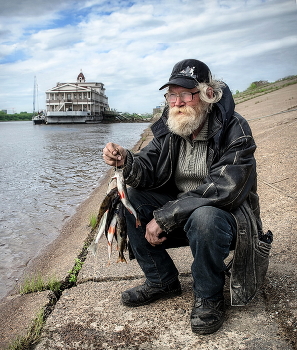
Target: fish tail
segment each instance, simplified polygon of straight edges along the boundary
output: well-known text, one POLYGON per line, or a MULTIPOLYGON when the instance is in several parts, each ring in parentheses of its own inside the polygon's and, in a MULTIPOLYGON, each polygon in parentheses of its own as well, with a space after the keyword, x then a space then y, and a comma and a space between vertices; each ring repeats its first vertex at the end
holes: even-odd
POLYGON ((118 260, 117 258, 117 263, 122 262, 128 263, 127 262, 126 260, 125 257, 121 257, 119 256, 118 260))
POLYGON ((141 222, 139 218, 137 216, 136 221, 136 228, 138 228, 138 226, 141 226, 141 222))
POLYGON ((88 247, 88 251, 92 253, 94 255, 96 255, 97 248, 97 244, 95 242, 91 242, 93 243, 88 247))
POLYGON ((110 265, 111 257, 112 249, 112 247, 109 241, 108 243, 108 254, 109 264, 107 265, 110 265))

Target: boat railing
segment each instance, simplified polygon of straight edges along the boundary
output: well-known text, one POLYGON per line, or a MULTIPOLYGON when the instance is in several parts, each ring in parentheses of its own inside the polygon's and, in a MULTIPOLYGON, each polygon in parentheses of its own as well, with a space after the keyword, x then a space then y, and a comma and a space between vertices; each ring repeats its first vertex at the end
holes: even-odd
POLYGON ((87 116, 89 112, 87 111, 48 111, 47 114, 47 116, 52 117, 59 116, 63 116, 67 117, 67 116, 71 117, 72 116, 78 116, 83 117, 87 116))

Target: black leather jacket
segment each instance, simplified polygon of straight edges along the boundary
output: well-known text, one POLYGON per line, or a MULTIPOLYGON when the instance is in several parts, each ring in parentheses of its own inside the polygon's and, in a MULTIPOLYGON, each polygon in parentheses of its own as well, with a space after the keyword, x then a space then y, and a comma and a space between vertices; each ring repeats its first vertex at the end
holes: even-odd
MULTIPOLYGON (((233 305, 244 305, 253 297, 267 270, 269 249, 265 251, 264 261, 255 258, 255 243, 259 248, 258 232, 262 231, 257 190, 256 162, 254 156, 256 146, 249 126, 245 119, 234 111, 234 101, 230 90, 226 86, 221 100, 214 105, 209 117, 208 148, 207 163, 209 175, 205 179, 203 184, 194 190, 185 193, 177 199, 169 202, 154 212, 154 216, 157 222, 163 230, 170 234, 170 231, 183 226, 193 211, 199 207, 209 205, 223 209, 232 213, 237 221, 238 235, 234 256, 234 261, 231 273, 231 299, 233 305), (261 271, 257 271, 260 263, 261 271), (246 266, 248 260, 250 265, 246 266)), ((174 181, 174 171, 179 153, 180 137, 170 132, 166 126, 167 110, 166 108, 160 119, 151 126, 154 136, 153 140, 137 154, 128 153, 124 174, 126 182, 130 186, 141 189, 156 189, 178 193, 174 181)))

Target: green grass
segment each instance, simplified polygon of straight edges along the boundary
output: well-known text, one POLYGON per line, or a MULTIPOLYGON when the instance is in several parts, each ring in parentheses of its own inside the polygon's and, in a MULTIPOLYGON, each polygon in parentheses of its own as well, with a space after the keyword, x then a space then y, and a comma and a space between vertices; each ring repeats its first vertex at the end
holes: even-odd
POLYGON ((30 328, 25 336, 21 336, 19 337, 5 349, 9 350, 27 350, 31 349, 34 344, 39 340, 42 330, 43 327, 45 323, 45 316, 43 308, 41 311, 39 311, 30 328))
POLYGON ((297 84, 297 77, 296 75, 294 76, 290 76, 271 83, 267 81, 259 81, 251 83, 250 85, 245 91, 241 92, 237 90, 235 94, 233 94, 234 100, 235 100, 235 104, 241 103, 247 101, 256 97, 264 95, 293 84, 297 84))
MULTIPOLYGON (((26 294, 40 291, 49 290, 53 291, 56 296, 54 300, 56 300, 65 288, 69 288, 75 284, 77 280, 77 276, 83 265, 83 257, 81 259, 76 257, 74 267, 69 271, 68 282, 60 282, 55 278, 50 278, 46 280, 39 274, 32 276, 26 278, 21 286, 20 285, 19 292, 22 294, 26 294)), ((48 306, 49 306, 52 307, 53 299, 50 304, 43 308, 36 316, 27 332, 24 336, 19 336, 4 350, 30 350, 34 348, 34 346, 40 339, 43 327, 50 312, 48 306)), ((88 243, 85 243, 84 252, 87 251, 88 243)))
POLYGON ((19 290, 20 294, 26 294, 39 291, 50 290, 54 292, 58 292, 59 291, 61 286, 61 282, 60 282, 54 277, 49 278, 46 280, 39 274, 37 275, 32 276, 25 278, 24 283, 20 286, 19 290))
POLYGON ((68 270, 69 276, 68 282, 69 281, 71 283, 76 283, 77 280, 77 276, 83 265, 83 261, 82 261, 78 258, 75 259, 75 264, 73 268, 69 271, 68 270))
POLYGON ((93 214, 92 214, 90 218, 89 226, 93 229, 94 229, 97 223, 97 215, 93 214))

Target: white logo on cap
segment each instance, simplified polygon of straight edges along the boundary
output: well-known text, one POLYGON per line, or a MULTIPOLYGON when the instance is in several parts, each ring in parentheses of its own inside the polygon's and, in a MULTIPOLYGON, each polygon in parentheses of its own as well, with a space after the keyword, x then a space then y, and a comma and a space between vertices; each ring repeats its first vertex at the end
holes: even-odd
POLYGON ((194 75, 194 71, 195 67, 190 68, 189 65, 187 68, 181 71, 180 71, 179 75, 180 74, 194 78, 196 78, 196 75, 194 75))

